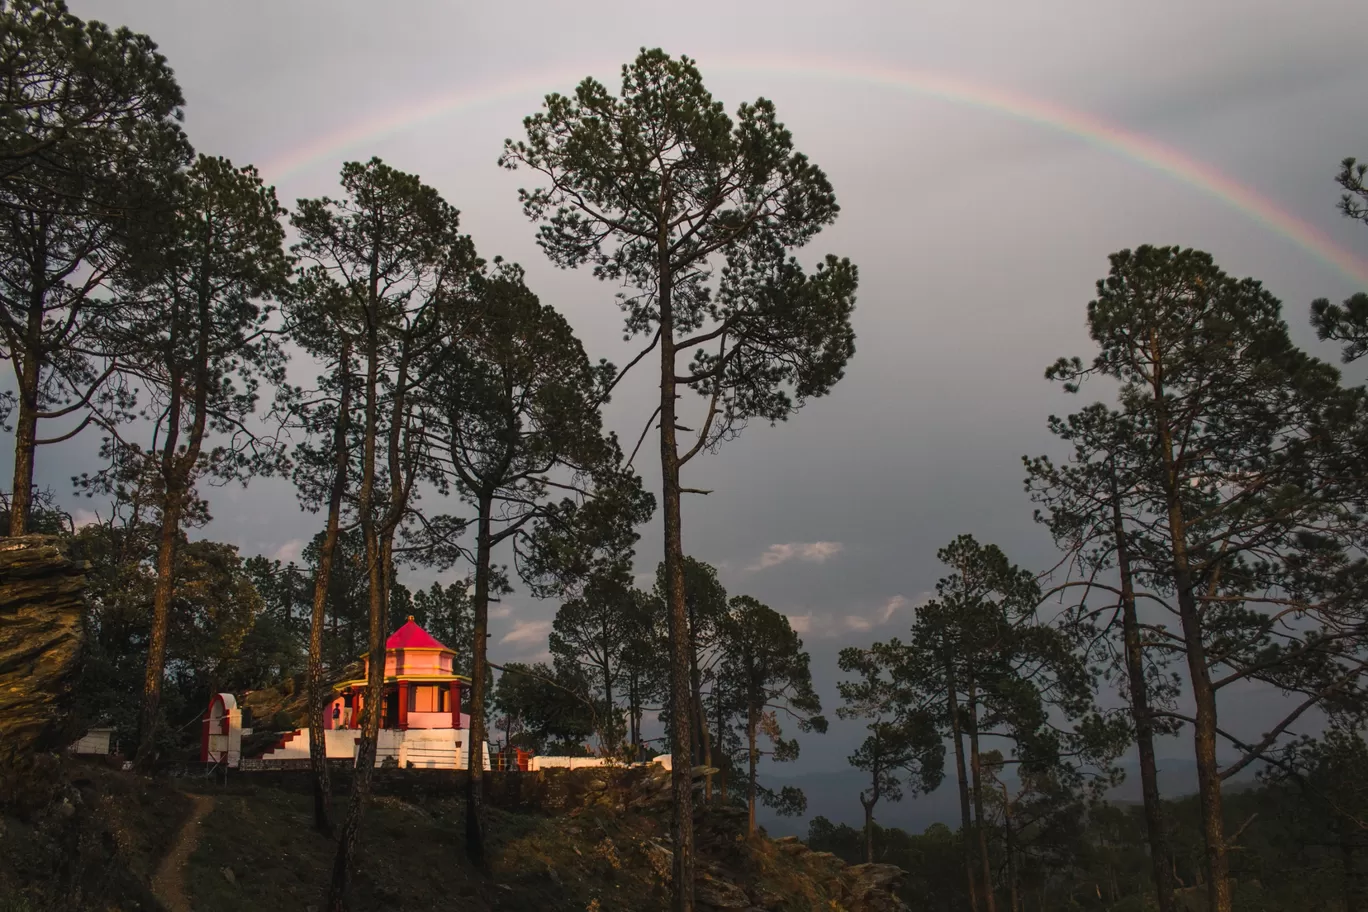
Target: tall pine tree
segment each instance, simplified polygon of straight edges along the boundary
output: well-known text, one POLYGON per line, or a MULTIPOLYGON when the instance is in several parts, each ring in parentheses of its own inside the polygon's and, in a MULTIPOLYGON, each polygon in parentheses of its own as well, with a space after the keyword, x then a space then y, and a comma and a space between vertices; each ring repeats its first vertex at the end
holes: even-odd
MULTIPOLYGON (((501 165, 528 169, 545 179, 545 186, 520 192, 526 214, 541 225, 538 240, 549 257, 564 268, 591 264, 597 277, 627 287, 620 298, 628 332, 651 340, 636 362, 658 351, 660 400, 647 432, 658 415, 668 616, 670 637, 672 705, 682 720, 691 717, 688 619, 684 585, 681 515, 681 468, 700 452, 736 435, 748 419, 782 420, 807 399, 825 394, 840 377, 853 349, 852 313, 857 270, 848 261, 830 256, 811 274, 788 254, 813 238, 839 211, 825 175, 794 149, 791 135, 776 119, 773 104, 763 99, 739 107, 733 120, 711 96, 692 60, 644 49, 633 63, 622 68, 621 95, 615 96, 593 78, 582 81, 572 96, 549 95, 543 111, 525 119, 526 141, 506 143, 501 165), (707 402, 695 440, 681 451, 678 395, 684 387, 700 392, 707 402), (693 359, 681 367, 680 354, 693 359)), ((671 725, 673 768, 673 909, 692 912, 694 878, 691 770, 684 758, 693 757, 692 723, 671 725)))

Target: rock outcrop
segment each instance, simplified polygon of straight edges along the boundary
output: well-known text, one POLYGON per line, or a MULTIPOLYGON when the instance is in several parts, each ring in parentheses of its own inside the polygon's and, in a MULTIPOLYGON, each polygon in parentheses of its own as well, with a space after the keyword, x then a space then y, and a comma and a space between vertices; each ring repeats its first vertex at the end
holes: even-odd
MULTIPOLYGON (((762 836, 746 837, 746 810, 736 805, 703 806, 700 794, 695 812, 695 842, 697 854, 696 899, 700 910, 734 910, 760 912, 808 907, 853 912, 907 912, 908 907, 897 895, 906 873, 896 866, 883 864, 848 865, 830 852, 814 852, 794 837, 773 840, 762 836)), ((548 771, 538 774, 544 789, 538 797, 542 811, 576 817, 596 810, 616 816, 668 816, 671 801, 670 774, 656 766, 625 771, 612 769, 548 771)), ((667 882, 672 865, 671 852, 662 832, 659 838, 644 841, 640 847, 652 868, 667 882)), ((695 769, 696 786, 701 784, 701 773, 695 769)))
POLYGON ((70 717, 83 640, 83 619, 86 564, 68 559, 56 537, 35 535, 0 539, 0 767, 32 753, 64 746, 80 734, 71 729, 70 717))

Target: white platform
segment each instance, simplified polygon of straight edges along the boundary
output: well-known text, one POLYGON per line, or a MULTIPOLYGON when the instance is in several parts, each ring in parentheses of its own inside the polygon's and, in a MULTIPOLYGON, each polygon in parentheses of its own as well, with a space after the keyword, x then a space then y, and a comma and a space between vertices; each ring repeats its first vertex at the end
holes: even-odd
MULTIPOLYGON (((468 738, 468 730, 438 729, 414 729, 404 730, 382 729, 377 736, 376 765, 391 757, 403 768, 465 769, 464 746, 468 738)), ((326 756, 330 759, 353 759, 361 736, 358 730, 326 730, 324 734, 326 756)), ((301 729, 289 736, 283 745, 263 755, 262 761, 301 760, 310 758, 309 730, 301 729)), ((485 769, 491 769, 490 752, 487 742, 484 746, 485 769)))

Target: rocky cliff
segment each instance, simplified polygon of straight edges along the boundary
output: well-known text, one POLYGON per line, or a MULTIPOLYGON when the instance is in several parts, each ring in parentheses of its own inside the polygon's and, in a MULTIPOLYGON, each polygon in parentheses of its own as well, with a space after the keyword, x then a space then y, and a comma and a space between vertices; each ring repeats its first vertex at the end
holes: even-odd
POLYGON ((55 537, 37 535, 0 539, 0 765, 8 765, 37 751, 62 747, 80 733, 71 730, 69 719, 83 640, 82 619, 86 564, 69 559, 55 537))
MULTIPOLYGON (((746 836, 746 811, 738 805, 703 805, 700 793, 694 821, 697 862, 696 899, 701 910, 738 910, 742 912, 775 912, 779 910, 820 909, 836 912, 907 912, 908 906, 896 895, 906 873, 895 866, 879 864, 849 865, 830 853, 812 851, 794 837, 772 840, 761 835, 746 836)), ((523 795, 520 803, 534 805, 540 813, 575 818, 610 818, 618 823, 617 850, 625 859, 635 856, 646 860, 641 867, 655 874, 658 892, 654 899, 663 908, 673 859, 664 833, 671 803, 670 774, 656 765, 626 771, 608 770, 544 771, 535 780, 522 774, 509 781, 537 782, 534 801, 523 795)), ((639 908, 654 907, 642 899, 639 908)))

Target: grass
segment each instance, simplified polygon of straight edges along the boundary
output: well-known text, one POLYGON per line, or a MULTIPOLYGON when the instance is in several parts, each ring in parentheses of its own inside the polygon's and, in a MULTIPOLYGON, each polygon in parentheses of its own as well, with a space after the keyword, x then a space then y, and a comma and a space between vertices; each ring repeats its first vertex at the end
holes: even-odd
MULTIPOLYGON (((335 842, 312 830, 312 796, 291 779, 275 783, 246 774, 224 786, 203 780, 156 781, 82 764, 70 764, 52 786, 52 794, 26 816, 15 811, 0 812, 0 912, 52 912, 69 909, 129 912, 156 908, 147 886, 194 805, 188 792, 213 798, 213 806, 199 822, 197 843, 185 870, 183 889, 195 912, 290 909, 304 912, 321 909, 335 854, 335 842), (62 811, 63 797, 77 796, 75 811, 62 811)), ((349 898, 356 912, 459 909, 465 912, 644 912, 668 908, 668 803, 632 804, 633 796, 662 790, 659 781, 642 791, 636 783, 566 773, 529 780, 488 810, 488 870, 477 871, 464 859, 464 806, 456 786, 407 788, 420 782, 396 776, 403 798, 380 794, 371 799, 363 822, 349 898)), ((777 912, 840 909, 829 901, 832 875, 815 855, 802 861, 762 837, 745 837, 743 813, 701 812, 696 827, 700 888, 744 889, 763 908, 777 912)), ((334 808, 340 825, 345 798, 334 808)))
MULTIPOLYGON (((464 858, 464 811, 458 798, 440 799, 422 807, 379 795, 367 806, 352 884, 354 909, 426 910, 455 906, 471 911, 533 909, 543 912, 579 912, 592 907, 606 912, 649 909, 642 897, 663 892, 648 867, 638 870, 625 863, 631 839, 607 820, 576 818, 574 822, 489 809, 489 875, 474 870, 464 858)), ((195 909, 210 912, 256 908, 319 908, 334 859, 335 843, 312 830, 312 797, 269 788, 215 794, 215 807, 202 822, 199 848, 191 855, 187 891, 195 909), (224 867, 232 870, 232 881, 223 872, 224 867)))
POLYGON ((44 912, 61 909, 95 909, 105 912, 154 908, 147 885, 159 861, 173 841, 190 810, 191 800, 174 790, 93 763, 75 762, 47 769, 30 783, 24 804, 9 803, 0 814, 0 912, 44 912))

